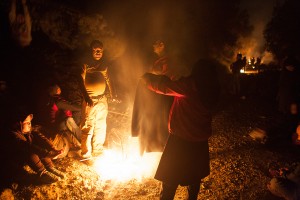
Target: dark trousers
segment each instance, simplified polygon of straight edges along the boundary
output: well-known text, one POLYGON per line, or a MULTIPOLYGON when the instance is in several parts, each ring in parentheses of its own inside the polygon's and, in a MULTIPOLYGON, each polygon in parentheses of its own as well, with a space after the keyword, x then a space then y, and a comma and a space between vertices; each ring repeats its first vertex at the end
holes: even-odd
MULTIPOLYGON (((170 184, 162 183, 162 186, 160 194, 160 200, 173 200, 177 189, 178 185, 174 185, 170 184)), ((200 181, 199 183, 190 185, 189 184, 187 188, 188 190, 188 200, 197 200, 197 197, 200 190, 200 181)))
POLYGON ((41 171, 45 170, 45 166, 47 168, 50 168, 54 166, 53 162, 52 162, 51 158, 47 157, 42 157, 37 154, 31 151, 28 157, 27 163, 32 169, 38 173, 43 172, 41 171))

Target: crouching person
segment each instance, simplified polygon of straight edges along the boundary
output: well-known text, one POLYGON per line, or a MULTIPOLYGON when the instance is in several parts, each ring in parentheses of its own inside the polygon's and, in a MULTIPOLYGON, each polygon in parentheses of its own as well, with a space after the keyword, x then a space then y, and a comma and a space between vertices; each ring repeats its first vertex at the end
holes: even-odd
POLYGON ((278 170, 274 170, 278 173, 273 172, 274 176, 267 185, 268 190, 274 195, 280 197, 281 197, 286 200, 296 200, 300 199, 300 163, 297 163, 297 164, 293 170, 291 170, 287 168, 281 168, 278 170))
POLYGON ((28 115, 20 118, 18 123, 17 121, 12 128, 11 132, 14 139, 14 146, 16 151, 17 159, 23 163, 28 165, 38 174, 40 182, 48 184, 55 182, 60 180, 60 178, 64 178, 64 173, 56 169, 52 160, 61 154, 63 150, 56 150, 50 140, 46 138, 43 134, 38 131, 34 130, 31 125, 33 117, 32 113, 28 115))
POLYGON ((81 130, 77 124, 76 123, 73 117, 73 112, 77 112, 82 110, 81 106, 74 105, 64 99, 61 95, 61 89, 58 85, 54 84, 54 85, 50 86, 48 90, 49 92, 49 99, 47 103, 47 108, 45 109, 47 112, 48 119, 46 120, 45 125, 49 128, 55 133, 60 132, 65 132, 69 139, 72 145, 75 149, 78 148, 80 149, 81 145, 81 130))

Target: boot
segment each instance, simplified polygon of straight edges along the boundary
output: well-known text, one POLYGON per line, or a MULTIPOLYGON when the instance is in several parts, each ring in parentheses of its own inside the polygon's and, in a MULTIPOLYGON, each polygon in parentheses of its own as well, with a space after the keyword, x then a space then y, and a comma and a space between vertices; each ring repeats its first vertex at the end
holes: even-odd
POLYGON ((55 175, 46 170, 42 171, 39 175, 39 179, 42 183, 49 184, 59 181, 59 177, 58 177, 55 175))
POLYGON ((65 179, 65 174, 62 172, 53 167, 49 168, 48 167, 48 171, 57 176, 63 179, 64 177, 65 179))

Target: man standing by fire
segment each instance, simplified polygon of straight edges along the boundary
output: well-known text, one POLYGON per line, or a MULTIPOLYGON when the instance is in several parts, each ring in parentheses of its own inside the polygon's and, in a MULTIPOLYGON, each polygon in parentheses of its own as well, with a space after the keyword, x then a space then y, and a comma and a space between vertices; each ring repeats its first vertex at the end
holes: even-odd
POLYGON ((103 150, 103 145, 105 141, 106 137, 106 119, 108 112, 108 98, 114 101, 116 96, 114 95, 111 83, 108 72, 108 67, 106 63, 103 58, 103 43, 98 40, 93 40, 90 45, 91 54, 91 58, 83 65, 82 76, 84 82, 85 88, 93 102, 93 105, 87 105, 86 110, 86 118, 84 126, 82 128, 82 135, 81 154, 83 158, 92 158, 92 153, 95 155, 101 154, 103 150))
MULTIPOLYGON (((168 134, 168 126, 167 128, 169 112, 173 99, 173 97, 169 97, 147 90, 141 82, 139 82, 136 91, 133 109, 132 118, 132 124, 131 129, 133 137, 139 137, 140 155, 146 152, 162 152, 167 140, 168 134), (152 102, 146 106, 145 107, 145 102, 152 102)), ((173 64, 170 64, 170 60, 166 50, 165 42, 161 40, 156 40, 153 44, 153 52, 156 54, 156 58, 151 67, 149 71, 152 74, 163 76, 166 78, 175 78, 174 75, 173 64)))
POLYGON ((243 61, 242 54, 240 53, 238 53, 236 59, 236 61, 231 64, 230 68, 232 72, 233 76, 233 94, 239 96, 241 92, 240 75, 240 70, 244 68, 246 66, 246 62, 243 61))
POLYGON ((155 179, 162 181, 162 188, 160 194, 160 200, 169 200, 174 198, 178 185, 188 186, 188 200, 196 200, 200 189, 201 179, 210 174, 209 159, 209 151, 208 140, 212 133, 212 112, 218 101, 219 97, 220 87, 216 72, 218 63, 209 59, 201 59, 194 67, 190 76, 173 81, 165 77, 147 73, 142 77, 142 81, 148 89, 159 94, 175 97, 170 112, 168 124, 169 136, 155 175, 155 179))

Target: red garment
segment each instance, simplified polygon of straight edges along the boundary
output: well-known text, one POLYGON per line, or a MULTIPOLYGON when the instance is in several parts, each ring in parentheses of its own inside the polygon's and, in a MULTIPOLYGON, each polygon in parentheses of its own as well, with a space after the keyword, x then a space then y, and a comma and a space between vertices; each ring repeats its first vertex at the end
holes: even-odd
POLYGON ((212 132, 211 125, 212 119, 212 115, 210 111, 201 103, 200 95, 196 87, 195 80, 191 77, 182 78, 176 81, 173 81, 155 76, 156 75, 146 74, 148 75, 143 77, 146 82, 149 89, 157 93, 172 96, 174 96, 174 100, 170 111, 169 120, 168 124, 170 133, 175 135, 188 141, 205 141, 211 136, 212 132))
MULTIPOLYGON (((64 118, 71 117, 72 117, 72 111, 68 109, 72 108, 75 109, 72 106, 72 105, 65 100, 59 96, 55 95, 57 96, 54 96, 51 103, 52 103, 51 108, 50 114, 51 118, 51 123, 55 123, 59 117, 64 118), (59 116, 61 109, 63 112, 63 116, 59 116)), ((77 110, 80 108, 76 108, 75 110, 77 110)))
POLYGON ((154 63, 152 69, 151 68, 152 73, 157 74, 159 74, 166 75, 169 68, 168 65, 168 60, 167 56, 165 56, 158 58, 154 63))

